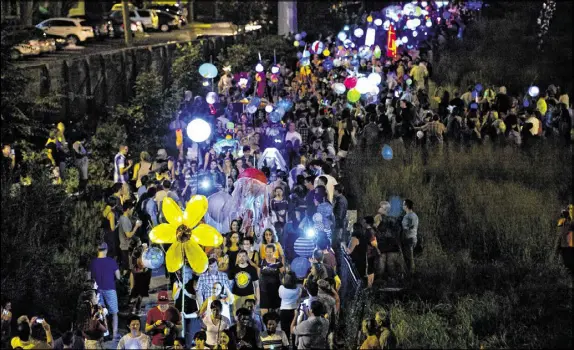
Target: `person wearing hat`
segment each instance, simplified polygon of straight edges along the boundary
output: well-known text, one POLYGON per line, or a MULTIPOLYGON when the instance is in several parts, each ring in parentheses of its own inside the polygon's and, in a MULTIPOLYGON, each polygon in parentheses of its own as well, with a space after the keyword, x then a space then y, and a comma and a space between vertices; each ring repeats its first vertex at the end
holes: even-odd
POLYGON ((152 337, 152 349, 164 348, 166 346, 173 345, 173 342, 177 335, 181 333, 182 325, 179 311, 174 307, 170 305, 169 296, 168 292, 163 290, 158 293, 157 301, 158 305, 147 312, 145 331, 152 337))
POLYGON ((99 305, 105 305, 112 316, 113 333, 114 339, 119 339, 120 335, 118 332, 118 300, 116 291, 115 280, 120 278, 120 272, 117 263, 113 258, 107 257, 108 245, 104 242, 98 246, 98 256, 91 261, 89 271, 88 279, 94 279, 98 286, 98 291, 100 295, 99 305))

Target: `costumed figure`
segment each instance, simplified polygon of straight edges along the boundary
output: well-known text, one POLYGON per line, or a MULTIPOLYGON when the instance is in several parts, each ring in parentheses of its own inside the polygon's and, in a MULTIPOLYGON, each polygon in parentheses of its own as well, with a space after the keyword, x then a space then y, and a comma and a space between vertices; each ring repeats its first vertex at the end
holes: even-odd
POLYGON ((265 72, 261 71, 263 72, 257 72, 255 77, 257 84, 256 91, 256 95, 260 98, 264 96, 266 87, 266 77, 265 72))
POLYGON ((276 172, 280 170, 287 172, 287 166, 285 161, 279 150, 276 148, 270 147, 265 149, 258 162, 257 167, 260 169, 265 166, 269 168, 271 172, 276 172))
POLYGON ((179 112, 176 118, 176 120, 172 121, 169 126, 169 129, 175 133, 175 140, 176 146, 179 152, 179 156, 178 157, 179 159, 183 159, 183 130, 185 130, 187 125, 184 121, 180 120, 180 118, 181 112, 179 112))
POLYGON ((245 98, 247 92, 251 86, 251 79, 249 73, 245 72, 239 72, 241 73, 236 73, 234 76, 234 81, 235 79, 238 88, 242 98, 245 98))
POLYGON ((231 67, 230 66, 226 66, 222 68, 225 73, 220 79, 218 85, 218 93, 227 96, 229 96, 229 91, 232 86, 233 78, 233 76, 230 71, 231 71, 231 67))

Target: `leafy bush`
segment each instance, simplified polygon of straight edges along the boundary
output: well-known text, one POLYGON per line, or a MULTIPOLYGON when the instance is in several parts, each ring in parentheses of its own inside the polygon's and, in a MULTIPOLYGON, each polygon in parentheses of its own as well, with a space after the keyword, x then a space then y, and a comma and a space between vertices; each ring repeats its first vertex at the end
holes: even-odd
POLYGON ((37 315, 44 315, 55 329, 65 330, 69 328, 78 295, 85 277, 86 262, 95 252, 95 244, 99 238, 100 216, 100 208, 84 202, 74 202, 67 195, 62 187, 51 185, 49 179, 40 172, 34 172, 32 184, 26 187, 13 187, 3 184, 1 191, 1 218, 2 222, 1 239, 1 263, 0 271, 2 282, 2 297, 12 301, 14 309, 20 314, 37 315))
POLYGON ((259 61, 259 53, 266 66, 273 64, 275 54, 278 64, 283 59, 287 61, 294 56, 296 49, 283 37, 274 35, 270 35, 255 40, 246 44, 236 44, 226 48, 218 55, 217 59, 220 66, 228 65, 232 66, 233 71, 237 72, 242 71, 252 71, 254 67, 259 61))
POLYGON ((365 312, 355 312, 350 318, 359 322, 361 318, 374 315, 373 311, 384 305, 390 305, 392 322, 402 347, 430 347, 451 348, 474 347, 564 347, 572 345, 572 318, 567 316, 572 310, 572 290, 567 287, 568 276, 554 253, 556 240, 555 223, 560 210, 569 200, 572 192, 571 151, 557 146, 548 140, 530 153, 511 148, 497 148, 486 145, 469 149, 448 145, 441 151, 437 149, 426 151, 419 148, 407 152, 399 142, 393 142, 394 159, 386 162, 378 155, 356 154, 349 158, 346 166, 353 171, 353 177, 345 183, 351 194, 361 194, 356 203, 360 216, 373 214, 382 200, 394 195, 414 200, 416 212, 420 219, 419 234, 425 238, 425 249, 416 264, 417 276, 399 298, 391 298, 383 293, 366 294, 365 312))
POLYGON ((182 97, 182 92, 186 90, 191 90, 194 94, 202 91, 203 89, 200 82, 203 80, 198 71, 199 66, 203 63, 204 58, 199 46, 189 44, 178 47, 176 54, 177 56, 174 61, 171 69, 171 73, 173 82, 173 87, 182 97))

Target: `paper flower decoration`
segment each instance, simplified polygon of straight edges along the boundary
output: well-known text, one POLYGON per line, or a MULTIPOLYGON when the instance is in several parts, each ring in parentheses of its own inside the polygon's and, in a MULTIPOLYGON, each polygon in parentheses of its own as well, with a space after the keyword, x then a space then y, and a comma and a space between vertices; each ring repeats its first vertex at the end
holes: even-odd
POLYGON ((201 246, 213 247, 222 244, 223 239, 219 232, 213 227, 199 222, 208 211, 208 202, 206 196, 195 195, 188 202, 184 211, 182 211, 176 202, 168 196, 163 200, 162 211, 168 223, 161 224, 153 228, 150 232, 149 236, 151 241, 155 243, 166 243, 171 245, 166 254, 166 265, 168 272, 174 272, 180 269, 184 264, 184 253, 191 268, 197 273, 202 273, 208 268, 208 259, 201 246))

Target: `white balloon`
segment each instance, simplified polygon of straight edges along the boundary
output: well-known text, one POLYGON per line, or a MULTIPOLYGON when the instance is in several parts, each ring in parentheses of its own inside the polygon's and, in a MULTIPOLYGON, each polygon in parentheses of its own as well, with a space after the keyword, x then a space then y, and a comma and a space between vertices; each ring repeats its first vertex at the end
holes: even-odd
POLYGON ((424 136, 424 132, 419 130, 416 134, 417 138, 422 139, 424 136))
POLYGON ((218 97, 217 93, 213 92, 208 92, 205 98, 207 103, 209 104, 213 104, 218 101, 218 97))
POLYGON ((368 79, 371 83, 375 85, 379 85, 380 84, 382 79, 379 73, 374 72, 369 74, 368 79))
POLYGON ((359 93, 364 94, 365 94, 372 90, 372 84, 369 80, 369 79, 365 77, 362 77, 357 80, 357 83, 355 87, 359 93))
POLYGON ((192 141, 197 142, 202 142, 206 140, 210 137, 211 133, 211 127, 209 123, 202 119, 197 118, 188 123, 186 131, 188 136, 192 141))
POLYGON ((333 90, 336 94, 341 95, 346 91, 346 88, 344 84, 342 83, 336 83, 332 85, 332 88, 333 90))
POLYGON ((356 28, 354 31, 354 35, 358 38, 362 37, 364 33, 363 29, 361 28, 356 28))

